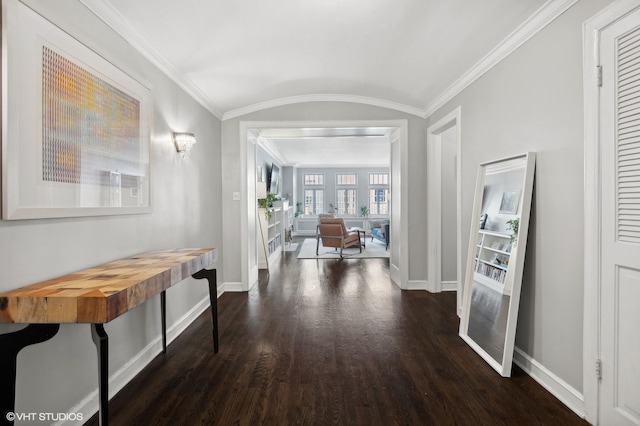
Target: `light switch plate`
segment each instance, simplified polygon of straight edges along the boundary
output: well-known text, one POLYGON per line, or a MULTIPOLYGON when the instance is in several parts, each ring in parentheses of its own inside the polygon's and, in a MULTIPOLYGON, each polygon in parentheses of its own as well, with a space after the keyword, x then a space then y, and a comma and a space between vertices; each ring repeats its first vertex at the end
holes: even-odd
POLYGON ((240 192, 233 192, 233 200, 236 201, 240 201, 240 192))

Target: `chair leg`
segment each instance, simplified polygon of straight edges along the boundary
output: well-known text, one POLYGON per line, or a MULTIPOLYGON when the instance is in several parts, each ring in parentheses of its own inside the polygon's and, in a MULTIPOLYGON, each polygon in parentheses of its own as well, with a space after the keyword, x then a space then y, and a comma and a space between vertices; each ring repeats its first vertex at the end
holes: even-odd
POLYGON ((319 249, 319 243, 320 239, 318 235, 316 237, 317 242, 316 247, 316 256, 318 255, 319 249))

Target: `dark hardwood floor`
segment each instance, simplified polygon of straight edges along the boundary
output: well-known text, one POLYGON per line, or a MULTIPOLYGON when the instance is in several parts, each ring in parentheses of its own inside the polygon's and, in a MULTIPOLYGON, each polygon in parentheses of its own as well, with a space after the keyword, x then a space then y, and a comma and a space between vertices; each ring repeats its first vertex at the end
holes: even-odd
MULTIPOLYGON (((213 354, 209 311, 202 315, 160 355, 110 402, 110 422, 114 425, 258 425, 581 425, 586 423, 515 366, 512 379, 502 378, 459 338, 455 293, 432 294, 422 291, 401 291, 389 280, 388 259, 298 260, 295 252, 287 252, 269 274, 261 273, 259 284, 247 293, 224 293, 219 300, 220 352, 213 354)), ((87 424, 98 424, 96 415, 87 424)))

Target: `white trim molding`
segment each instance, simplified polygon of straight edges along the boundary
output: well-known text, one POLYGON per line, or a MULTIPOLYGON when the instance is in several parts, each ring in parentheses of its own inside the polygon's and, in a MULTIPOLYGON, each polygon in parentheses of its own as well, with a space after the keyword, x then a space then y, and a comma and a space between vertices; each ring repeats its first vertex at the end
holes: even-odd
POLYGON ((457 291, 458 289, 458 281, 442 281, 441 284, 441 289, 443 292, 446 291, 457 291))
POLYGON ((457 289, 458 293, 457 306, 459 311, 462 303, 462 255, 461 190, 462 150, 461 140, 462 112, 461 107, 457 107, 427 129, 427 156, 426 161, 427 169, 428 231, 428 239, 427 260, 429 285, 426 290, 436 293, 443 291, 441 264, 442 260, 442 213, 441 208, 442 190, 442 174, 441 159, 442 133, 454 127, 456 132, 455 138, 456 148, 456 258, 457 289))
POLYGON ((311 94, 274 99, 242 107, 225 112, 185 75, 181 72, 169 61, 121 15, 110 3, 99 0, 79 0, 87 8, 127 41, 143 56, 157 67, 211 113, 222 121, 238 117, 269 108, 299 103, 324 101, 331 102, 350 102, 371 105, 399 111, 425 119, 502 60, 578 1, 579 0, 550 0, 545 4, 474 66, 424 108, 420 108, 388 100, 347 94, 311 94))
POLYGON ((544 5, 493 49, 425 108, 422 114, 424 117, 428 117, 440 108, 508 56, 528 40, 535 35, 553 21, 577 2, 579 0, 550 0, 544 5))
POLYGON ((425 280, 408 280, 406 286, 403 290, 423 290, 423 291, 427 290, 428 286, 428 282, 425 280))
POLYGON ((247 291, 243 289, 243 284, 240 282, 226 282, 228 283, 223 283, 218 292, 219 296, 218 297, 222 294, 226 292, 240 292, 247 291))
POLYGON ((515 346, 513 362, 570 409, 582 418, 585 418, 585 409, 584 398, 582 394, 557 376, 541 364, 532 358, 519 348, 515 346))
POLYGON ((251 113, 275 107, 308 102, 349 102, 381 107, 398 111, 424 118, 422 109, 386 100, 375 98, 360 96, 340 94, 310 94, 304 95, 279 98, 243 107, 223 113, 222 121, 239 117, 251 113))
MULTIPOLYGON (((392 145, 395 137, 399 146, 399 176, 400 190, 395 199, 400 201, 401 208, 398 223, 398 247, 394 246, 393 240, 390 248, 392 255, 390 262, 390 273, 392 280, 401 288, 406 288, 408 277, 408 224, 408 178, 408 119, 393 119, 389 120, 352 120, 308 121, 239 121, 240 162, 241 168, 241 188, 245 188, 248 197, 242 197, 240 208, 241 226, 241 249, 242 291, 247 291, 252 283, 250 283, 252 265, 249 265, 248 251, 250 246, 249 241, 256 238, 250 222, 255 219, 249 216, 249 203, 247 199, 254 203, 254 188, 250 183, 254 182, 255 176, 247 164, 250 153, 247 147, 256 136, 260 129, 275 128, 332 128, 355 127, 387 127, 391 130, 390 139, 392 145), (399 253, 395 259, 393 253, 399 253), (393 264, 394 258, 398 264, 393 264)), ((301 234, 300 229, 296 233, 301 234)))
POLYGON ((79 0, 82 4, 124 39, 143 56, 153 64, 179 86, 195 100, 220 120, 223 115, 221 109, 197 86, 181 72, 168 60, 131 25, 122 16, 113 6, 110 2, 102 0, 79 0))

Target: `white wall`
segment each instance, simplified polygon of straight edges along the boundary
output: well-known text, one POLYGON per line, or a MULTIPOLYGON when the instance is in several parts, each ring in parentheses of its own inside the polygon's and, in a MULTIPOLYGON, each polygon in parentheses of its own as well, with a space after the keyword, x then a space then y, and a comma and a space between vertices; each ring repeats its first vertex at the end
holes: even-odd
MULTIPOLYGON (((431 124, 458 106, 462 106, 462 192, 463 246, 467 248, 477 165, 483 162, 529 151, 537 151, 537 159, 531 220, 515 345, 577 391, 582 392, 583 258, 583 106, 582 83, 582 23, 608 4, 610 0, 584 0, 579 2, 426 120, 431 124)), ((464 263, 467 253, 463 252, 464 263)))
POLYGON ((457 273, 457 217, 456 213, 457 205, 457 183, 456 179, 457 143, 457 127, 455 126, 441 133, 441 157, 442 161, 441 168, 441 183, 442 187, 441 194, 441 224, 442 228, 441 241, 441 280, 447 282, 455 282, 458 280, 457 273))
MULTIPOLYGON (((29 0, 28 4, 120 68, 152 86, 153 110, 153 124, 151 145, 152 213, 140 215, 11 221, 0 221, 0 291, 5 291, 120 258, 151 250, 184 247, 221 247, 220 121, 189 97, 163 74, 133 50, 131 46, 100 21, 76 0, 29 0), (171 140, 173 130, 194 132, 198 141, 189 159, 182 159, 176 152, 171 140)), ((25 348, 18 357, 17 412, 67 412, 97 388, 97 359, 88 324, 62 325, 59 333, 50 341, 25 348)), ((109 369, 112 374, 139 356, 155 356, 159 351, 159 346, 152 347, 151 353, 141 351, 161 335, 159 301, 158 296, 105 326, 110 338, 109 369)), ((188 279, 168 291, 167 304, 167 319, 169 328, 208 295, 207 282, 188 279)), ((15 330, 22 326, 0 324, 0 334, 15 330)))
MULTIPOLYGON (((241 187, 241 179, 242 165, 239 128, 242 121, 307 121, 372 120, 385 120, 408 119, 409 194, 412 194, 409 200, 408 225, 411 231, 409 238, 408 268, 409 280, 419 280, 424 281, 427 274, 425 256, 427 246, 425 213, 426 209, 426 198, 423 189, 426 176, 424 169, 425 129, 425 120, 397 111, 366 105, 342 102, 311 102, 271 108, 233 119, 225 120, 222 124, 222 138, 223 220, 226 229, 241 229, 241 202, 232 201, 232 192, 237 191, 244 193, 245 189, 241 187)), ((241 241, 234 233, 224 236, 225 257, 223 261, 224 283, 236 283, 241 282, 242 267, 241 262, 241 241)))

